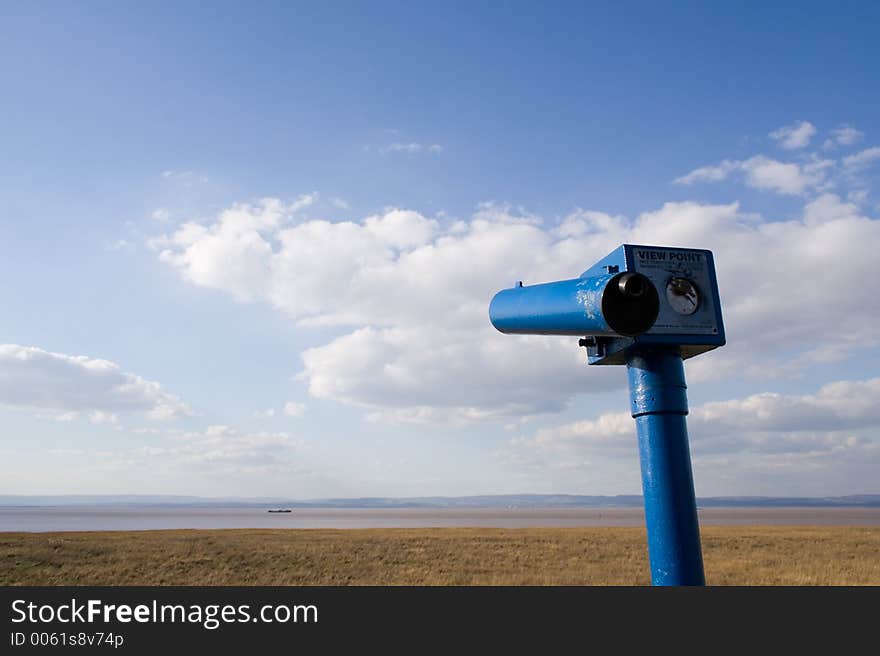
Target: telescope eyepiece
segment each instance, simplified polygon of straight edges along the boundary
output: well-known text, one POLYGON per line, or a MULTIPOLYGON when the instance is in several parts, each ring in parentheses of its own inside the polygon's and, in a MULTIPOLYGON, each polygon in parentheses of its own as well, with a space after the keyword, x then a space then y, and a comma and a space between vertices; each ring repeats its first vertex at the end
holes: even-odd
POLYGON ((624 273, 618 281, 618 286, 621 293, 626 297, 635 299, 644 296, 647 292, 647 288, 646 283, 650 284, 645 276, 635 273, 624 273))
POLYGON ((647 276, 637 272, 625 272, 619 274, 609 282, 602 299, 602 313, 606 321, 613 331, 624 336, 636 336, 649 330, 656 320, 659 312, 659 296, 655 286, 647 276))

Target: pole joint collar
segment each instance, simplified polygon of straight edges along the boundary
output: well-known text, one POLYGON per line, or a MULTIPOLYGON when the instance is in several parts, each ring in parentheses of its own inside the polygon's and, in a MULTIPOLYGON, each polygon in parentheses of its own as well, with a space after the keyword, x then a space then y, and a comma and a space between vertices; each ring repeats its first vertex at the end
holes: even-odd
POLYGON ((677 347, 635 349, 627 355, 627 368, 630 390, 631 411, 633 418, 645 415, 664 414, 688 415, 686 386, 682 359, 677 347))

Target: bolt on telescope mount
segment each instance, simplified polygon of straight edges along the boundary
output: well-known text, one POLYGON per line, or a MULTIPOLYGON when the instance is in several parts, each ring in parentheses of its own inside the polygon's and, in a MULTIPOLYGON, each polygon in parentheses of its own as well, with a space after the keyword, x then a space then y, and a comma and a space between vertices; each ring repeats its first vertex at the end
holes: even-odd
POLYGON ((704 585, 704 577, 692 471, 685 418, 688 412, 683 360, 726 344, 712 252, 705 250, 624 244, 575 279, 529 286, 518 283, 514 288, 497 292, 488 309, 492 325, 502 333, 582 336, 578 344, 587 348, 587 360, 590 365, 627 365, 631 408, 638 436, 652 578, 653 585, 704 585))

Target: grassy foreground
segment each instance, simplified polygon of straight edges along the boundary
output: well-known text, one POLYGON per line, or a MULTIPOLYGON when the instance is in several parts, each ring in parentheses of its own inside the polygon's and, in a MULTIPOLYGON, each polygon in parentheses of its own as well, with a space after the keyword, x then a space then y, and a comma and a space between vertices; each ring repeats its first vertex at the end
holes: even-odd
MULTIPOLYGON (((443 529, 371 529, 321 530, 301 529, 193 530, 43 533, 0 533, 0 585, 484 585, 643 585, 649 582, 645 533, 641 528, 443 529)), ((701 529, 708 584, 771 585, 880 585, 880 527, 727 527, 709 526, 701 529)))

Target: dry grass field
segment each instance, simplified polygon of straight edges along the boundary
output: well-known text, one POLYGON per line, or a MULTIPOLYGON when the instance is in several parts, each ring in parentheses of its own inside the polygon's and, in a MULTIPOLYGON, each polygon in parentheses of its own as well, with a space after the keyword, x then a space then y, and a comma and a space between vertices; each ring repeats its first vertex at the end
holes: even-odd
MULTIPOLYGON (((313 529, 181 530, 124 532, 0 533, 0 585, 642 585, 649 583, 645 534, 640 528, 442 529, 313 529)), ((880 585, 880 527, 725 527, 711 526, 702 528, 705 566, 709 585, 880 585)))

